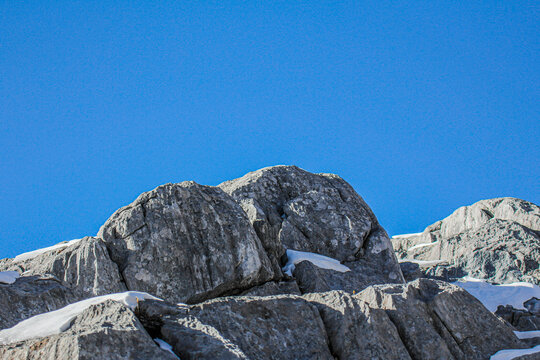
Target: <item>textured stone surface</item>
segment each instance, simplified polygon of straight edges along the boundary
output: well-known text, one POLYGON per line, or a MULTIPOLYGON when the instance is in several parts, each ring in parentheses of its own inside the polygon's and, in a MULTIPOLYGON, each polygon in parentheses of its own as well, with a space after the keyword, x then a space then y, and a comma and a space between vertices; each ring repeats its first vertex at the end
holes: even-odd
POLYGON ((59 334, 0 346, 0 358, 5 359, 47 360, 68 359, 109 359, 113 360, 134 359, 140 360, 161 359, 176 359, 172 354, 161 349, 157 346, 138 320, 130 310, 119 303, 110 300, 106 302, 91 306, 75 318, 69 329, 59 334))
POLYGON ((70 288, 78 299, 126 291, 126 287, 122 281, 117 265, 110 258, 106 246, 100 238, 86 237, 71 245, 66 247, 45 252, 27 260, 9 263, 8 270, 17 270, 27 276, 38 275, 52 275, 61 281, 65 286, 70 288))
POLYGON ((365 301, 373 308, 384 309, 391 320, 396 326, 401 338, 413 359, 485 359, 499 350, 522 347, 522 345, 513 333, 512 328, 490 312, 477 300, 461 288, 444 282, 426 279, 419 279, 404 285, 381 285, 373 286, 354 296, 365 301))
POLYGON ((145 301, 140 306, 141 320, 150 328, 159 329, 161 338, 173 346, 175 353, 183 359, 334 359, 329 351, 326 330, 316 307, 300 297, 292 295, 256 297, 228 297, 215 299, 199 304, 187 307, 179 307, 175 314, 171 308, 153 301, 145 301))
POLYGON ((302 295, 295 280, 291 281, 269 282, 259 286, 254 287, 246 291, 241 293, 240 295, 245 296, 264 296, 285 294, 302 295))
POLYGON ((52 311, 65 306, 70 303, 76 301, 76 297, 71 290, 62 285, 60 281, 54 278, 45 276, 29 276, 19 278, 12 284, 4 284, 0 283, 0 329, 8 328, 13 326, 25 319, 44 312, 52 311))
POLYGON ((195 302, 224 294, 230 291, 244 289, 267 281, 275 277, 266 253, 241 207, 219 188, 199 185, 193 182, 185 182, 177 184, 167 184, 142 194, 131 204, 116 211, 101 228, 98 236, 104 238, 113 259, 118 265, 128 288, 147 292, 174 302, 195 302))
POLYGON ((279 267, 285 248, 317 253, 343 261, 363 261, 370 271, 383 274, 377 282, 384 283, 388 277, 403 281, 399 266, 393 252, 389 238, 369 207, 350 185, 338 176, 331 174, 313 174, 294 166, 274 166, 249 173, 240 178, 222 183, 218 186, 232 196, 244 209, 270 257, 276 270, 279 267))
POLYGON ((399 336, 397 330, 384 310, 370 308, 365 302, 344 292, 338 291, 330 291, 332 292, 309 294, 303 297, 317 306, 319 310, 327 331, 333 355, 342 360, 383 359, 411 359, 399 336))
POLYGON ((422 233, 392 239, 394 247, 401 258, 414 259, 426 261, 439 260, 446 262, 425 269, 424 273, 429 276, 449 280, 456 276, 468 275, 494 282, 505 283, 522 281, 540 284, 540 208, 533 204, 516 198, 497 198, 478 202, 470 206, 457 209, 452 215, 430 226, 422 233))
POLYGON ((307 261, 303 261, 297 264, 293 273, 294 276, 302 293, 323 292, 333 290, 342 290, 351 293, 360 291, 371 285, 387 283, 404 283, 401 274, 397 275, 395 271, 387 271, 378 267, 378 258, 373 258, 368 258, 352 262, 344 262, 352 271, 340 272, 333 270, 320 268, 307 261))
POLYGON ((531 312, 521 309, 516 309, 510 305, 502 306, 504 305, 499 305, 495 313, 498 316, 505 320, 519 331, 529 331, 540 330, 540 314, 534 314, 531 312))

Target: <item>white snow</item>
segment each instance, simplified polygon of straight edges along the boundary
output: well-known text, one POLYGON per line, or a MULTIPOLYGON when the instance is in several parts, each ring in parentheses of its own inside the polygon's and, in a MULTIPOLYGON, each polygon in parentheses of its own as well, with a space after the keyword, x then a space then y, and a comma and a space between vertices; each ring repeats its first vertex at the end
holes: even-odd
POLYGON ((423 233, 412 233, 408 234, 404 234, 396 235, 392 236, 393 239, 406 238, 410 237, 417 236, 421 235, 423 233))
POLYGON ((5 272, 0 272, 0 283, 11 284, 13 284, 20 275, 19 274, 17 271, 3 271, 5 272))
POLYGON ((501 350, 496 353, 490 357, 490 360, 508 360, 513 359, 520 356, 533 354, 538 353, 540 352, 540 345, 538 345, 534 347, 529 349, 519 349, 501 350))
POLYGON ((292 277, 292 272, 295 268, 295 265, 302 261, 306 260, 309 261, 319 268, 335 270, 335 271, 344 272, 351 271, 347 266, 341 264, 338 260, 322 255, 314 253, 298 251, 294 250, 287 249, 286 252, 288 260, 286 264, 283 268, 284 272, 292 277))
POLYGON ((533 331, 514 331, 514 332, 519 339, 526 339, 531 338, 540 337, 540 330, 537 330, 533 331))
POLYGON ((445 262, 445 260, 424 260, 410 259, 404 258, 406 259, 400 259, 399 261, 400 263, 405 262, 410 262, 426 266, 437 265, 437 264, 445 262))
POLYGON ((169 352, 175 356, 176 358, 180 360, 180 359, 172 350, 172 346, 163 340, 159 338, 154 338, 153 340, 158 344, 160 348, 169 352))
POLYGON ((129 307, 133 310, 137 306, 137 302, 146 299, 162 300, 143 292, 129 291, 127 292, 105 295, 83 300, 66 306, 60 309, 34 316, 20 322, 14 326, 0 331, 0 345, 2 345, 34 338, 39 338, 61 333, 69 328, 74 318, 91 305, 102 303, 109 299, 117 301, 129 307))
POLYGON ((438 241, 434 242, 428 243, 424 243, 418 244, 407 249, 407 251, 420 248, 434 245, 438 243, 438 241))
POLYGON ((454 283, 467 291, 483 303, 488 310, 495 312, 498 305, 510 305, 518 309, 524 309, 523 302, 524 302, 533 297, 540 298, 540 287, 536 285, 524 282, 518 282, 509 284, 493 285, 483 280, 470 277, 465 277, 454 283))
POLYGON ((35 257, 43 253, 53 250, 57 249, 61 249, 74 244, 80 241, 82 239, 72 239, 74 240, 67 241, 48 247, 24 253, 16 256, 13 260, 13 262, 18 262, 23 261, 34 258, 35 257))

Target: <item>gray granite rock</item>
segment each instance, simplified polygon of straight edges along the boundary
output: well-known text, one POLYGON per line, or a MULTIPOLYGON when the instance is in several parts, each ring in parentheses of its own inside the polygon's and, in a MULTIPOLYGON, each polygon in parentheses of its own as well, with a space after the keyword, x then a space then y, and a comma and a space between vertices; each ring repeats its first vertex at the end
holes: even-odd
POLYGON ((177 359, 174 355, 159 348, 146 331, 130 309, 115 301, 109 300, 105 302, 91 306, 75 318, 70 327, 62 333, 0 346, 0 358, 18 360, 61 360, 76 359, 80 360, 103 359, 115 360, 134 359, 140 360, 163 359, 177 359))
POLYGON ((495 313, 498 316, 505 320, 515 328, 519 331, 531 331, 540 330, 540 314, 535 314, 529 311, 521 309, 516 309, 510 305, 502 306, 504 305, 499 305, 495 313))
POLYGON ((382 284, 389 278, 399 281, 404 281, 392 248, 389 238, 369 207, 350 185, 338 176, 331 174, 313 174, 294 166, 274 166, 249 173, 240 178, 222 183, 218 186, 229 194, 240 204, 247 214, 272 261, 275 269, 279 268, 285 248, 322 254, 342 261, 359 261, 364 263, 376 278, 378 273, 382 274, 377 281, 382 284))
POLYGON ((195 302, 257 285, 275 277, 268 258, 246 215, 236 202, 219 188, 199 185, 193 182, 162 185, 151 191, 142 194, 131 204, 116 211, 102 227, 98 236, 104 238, 112 258, 118 265, 128 288, 147 292, 174 302, 195 302))
POLYGON ((404 283, 403 278, 394 271, 388 271, 388 268, 380 268, 378 265, 379 258, 374 258, 368 257, 366 258, 351 262, 344 262, 343 264, 350 268, 350 271, 344 272, 320 268, 308 261, 302 261, 296 265, 293 274, 301 292, 303 293, 324 292, 334 290, 342 290, 351 293, 361 291, 369 286, 377 284, 396 283, 404 283))
POLYGON ((333 355, 337 358, 343 360, 384 359, 411 359, 406 348, 400 339, 398 331, 384 310, 370 308, 365 302, 342 291, 331 291, 331 292, 307 294, 302 297, 316 305, 319 310, 327 331, 333 355))
POLYGON ((518 348, 523 346, 513 333, 512 328, 486 309, 478 300, 461 288, 444 282, 427 279, 419 279, 404 285, 375 285, 354 296, 365 301, 373 308, 384 309, 391 320, 395 325, 412 359, 486 359, 499 350, 503 349, 518 348))
POLYGON ((4 265, 6 270, 17 270, 25 276, 32 276, 51 275, 62 281, 63 285, 71 289, 78 300, 90 297, 126 291, 126 287, 122 280, 117 265, 110 258, 104 242, 100 238, 86 237, 77 242, 65 247, 44 252, 34 257, 20 261, 12 260, 4 265))
POLYGON ((8 328, 13 326, 25 319, 41 313, 52 311, 65 306, 72 302, 76 301, 77 297, 70 289, 64 286, 58 279, 48 276, 28 276, 19 278, 12 284, 4 284, 0 283, 0 329, 8 328))
POLYGON ((499 283, 522 281, 540 284, 540 208, 534 204, 516 198, 497 198, 478 202, 470 206, 459 208, 450 216, 426 228, 423 233, 396 237, 391 240, 400 258, 427 261, 440 261, 444 263, 425 266, 424 275, 452 281, 454 276, 467 275, 499 283))
POLYGON ((144 324, 173 346, 175 353, 184 359, 333 359, 328 347, 327 335, 317 308, 302 298, 294 295, 282 295, 278 296, 254 297, 232 297, 218 298, 188 307, 179 306, 176 311, 169 306, 153 301, 146 301, 140 304, 139 315, 144 324))
POLYGON ((259 286, 256 286, 245 291, 240 294, 242 296, 265 296, 285 294, 301 295, 298 285, 296 281, 292 280, 293 281, 281 281, 277 282, 271 281, 259 286))

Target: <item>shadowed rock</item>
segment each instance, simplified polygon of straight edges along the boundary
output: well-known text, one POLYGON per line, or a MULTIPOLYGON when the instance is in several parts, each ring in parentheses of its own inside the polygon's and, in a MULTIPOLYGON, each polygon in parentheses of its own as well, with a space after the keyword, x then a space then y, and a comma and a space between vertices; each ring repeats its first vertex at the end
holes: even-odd
POLYGON ((0 329, 8 328, 13 326, 23 320, 38 314, 55 310, 65 306, 72 302, 77 301, 76 297, 70 289, 63 286, 59 280, 51 277, 41 276, 19 277, 13 284, 4 284, 0 283, 0 329))
POLYGON ((461 288, 444 282, 426 279, 419 279, 403 285, 375 285, 354 296, 365 301, 373 308, 384 309, 391 320, 396 326, 402 340, 412 358, 417 359, 486 359, 499 350, 504 349, 518 348, 522 345, 513 333, 512 328, 491 313, 477 300, 461 288))

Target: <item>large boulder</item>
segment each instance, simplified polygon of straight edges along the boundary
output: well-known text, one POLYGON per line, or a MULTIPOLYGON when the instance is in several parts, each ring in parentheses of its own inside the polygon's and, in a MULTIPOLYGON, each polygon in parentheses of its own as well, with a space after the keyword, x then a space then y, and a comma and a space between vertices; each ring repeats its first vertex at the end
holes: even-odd
POLYGON ((140 319, 151 332, 173 346, 174 352, 183 359, 333 359, 328 347, 327 334, 316 307, 300 297, 293 295, 281 295, 262 297, 229 297, 213 299, 193 306, 175 306, 156 301, 145 301, 139 305, 138 314, 140 319))
POLYGON ((402 282, 403 278, 388 237, 369 207, 350 185, 338 176, 331 174, 313 174, 294 166, 274 166, 249 173, 240 178, 222 183, 218 186, 232 196, 244 209, 271 259, 275 269, 279 269, 281 257, 285 254, 285 249, 289 249, 320 254, 345 262, 360 261, 363 269, 371 268, 375 273, 375 283, 402 282))
POLYGON ((75 318, 66 330, 58 334, 53 334, 45 337, 35 338, 8 344, 0 345, 0 358, 5 359, 37 360, 78 359, 82 360, 101 359, 121 360, 128 359, 150 360, 155 359, 178 359, 173 354, 161 349, 152 339, 130 309, 112 299, 105 302, 90 306, 75 318))
POLYGON ((251 287, 272 279, 276 276, 268 258, 244 211, 231 197, 217 187, 203 186, 190 181, 176 184, 167 184, 140 195, 133 203, 116 211, 100 229, 98 236, 104 239, 113 259, 118 265, 128 288, 148 292, 173 302, 195 302, 251 287))
POLYGON ((396 359, 411 360, 409 353, 399 337, 399 333, 384 310, 372 308, 365 302, 343 291, 332 291, 323 293, 315 293, 304 295, 305 299, 317 306, 327 331, 333 355, 342 360, 385 359, 396 359))
POLYGON ((512 328, 485 308, 479 301, 460 287, 440 281, 425 279, 420 279, 404 284, 377 285, 368 288, 354 296, 368 303, 370 307, 385 310, 388 316, 395 326, 412 359, 486 359, 499 350, 504 349, 518 348, 523 346, 513 332, 512 328))
POLYGON ((22 255, 3 264, 6 270, 16 270, 22 273, 23 277, 30 276, 52 275, 61 281, 63 285, 71 289, 78 300, 90 297, 126 291, 126 287, 122 280, 117 266, 110 258, 104 242, 100 238, 86 237, 80 240, 54 246, 51 250, 41 252, 41 250, 22 255))
POLYGON ((0 329, 8 328, 25 319, 41 313, 48 312, 63 307, 72 302, 76 301, 76 295, 68 288, 62 285, 60 281, 54 277, 42 276, 28 276, 19 278, 12 284, 4 284, 0 283, 0 329))
POLYGON ((450 216, 427 227, 424 233, 399 236, 392 239, 395 250, 401 258, 418 261, 427 276, 449 280, 459 276, 467 275, 500 283, 522 281, 540 284, 540 208, 534 204, 516 198, 497 198, 478 202, 470 206, 459 208, 450 216))

